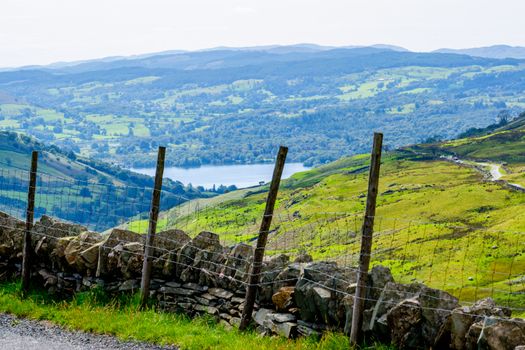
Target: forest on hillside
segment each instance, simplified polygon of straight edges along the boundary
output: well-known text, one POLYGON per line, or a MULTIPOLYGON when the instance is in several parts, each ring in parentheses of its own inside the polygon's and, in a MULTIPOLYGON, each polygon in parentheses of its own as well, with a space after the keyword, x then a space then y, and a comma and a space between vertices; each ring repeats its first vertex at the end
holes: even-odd
POLYGON ((158 145, 168 146, 168 165, 195 166, 209 164, 260 163, 272 160, 280 143, 290 147, 289 160, 314 165, 323 164, 346 155, 368 151, 371 131, 383 130, 387 149, 421 141, 431 136, 443 139, 451 138, 472 127, 483 127, 496 121, 496 116, 503 111, 514 116, 525 109, 525 62, 513 59, 490 59, 451 54, 431 53, 425 54, 367 48, 363 49, 338 49, 319 52, 278 54, 259 52, 215 51, 155 56, 142 59, 92 63, 72 67, 31 69, 0 72, 0 129, 29 133, 41 140, 85 156, 132 167, 154 166, 158 145))

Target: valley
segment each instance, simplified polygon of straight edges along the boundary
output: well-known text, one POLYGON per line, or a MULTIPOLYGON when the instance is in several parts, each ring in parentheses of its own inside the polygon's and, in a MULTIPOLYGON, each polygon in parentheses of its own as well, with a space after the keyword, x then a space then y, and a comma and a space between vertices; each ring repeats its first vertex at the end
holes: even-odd
MULTIPOLYGON (((377 211, 373 261, 390 267, 396 279, 405 282, 417 281, 449 291, 466 302, 489 296, 512 307, 522 306, 520 271, 525 262, 518 239, 524 228, 522 215, 525 199, 520 189, 525 185, 525 159, 522 154, 525 132, 523 62, 516 59, 493 59, 442 53, 419 54, 382 48, 358 48, 279 53, 223 50, 159 55, 136 59, 0 72, 0 123, 4 129, 28 133, 52 145, 44 149, 44 172, 51 176, 66 176, 65 182, 47 181, 37 214, 48 214, 103 230, 116 226, 144 234, 147 230, 152 178, 124 171, 115 164, 135 169, 153 166, 157 145, 168 146, 167 166, 203 166, 194 170, 226 173, 237 167, 271 167, 271 162, 280 143, 290 145, 289 164, 318 165, 295 174, 282 182, 267 253, 296 256, 307 252, 316 260, 328 259, 346 266, 357 262, 361 221, 365 203, 370 131, 381 129, 385 135, 385 150, 377 211), (105 211, 97 223, 91 218, 105 211), (56 187, 65 187, 67 191, 58 193, 56 187), (103 191, 94 189, 102 183, 103 191)), ((222 243, 228 246, 255 240, 269 184, 237 190, 235 186, 205 186, 196 180, 167 181, 157 229, 181 229, 193 236, 204 230, 219 234, 222 243)), ((33 140, 18 153, 4 149, 6 166, 27 167, 27 154, 33 140)), ((4 193, 5 206, 23 216, 23 192, 10 189, 4 193)), ((23 189, 26 180, 19 176, 17 186, 23 189)))
POLYGON ((454 54, 398 51, 387 48, 339 48, 324 50, 313 48, 308 52, 293 46, 282 52, 262 48, 258 51, 226 49, 209 51, 159 54, 141 58, 94 62, 67 66, 39 67, 0 72, 0 128, 30 134, 47 143, 93 158, 136 168, 154 166, 156 148, 161 144, 168 147, 167 165, 175 166, 270 163, 280 143, 290 146, 290 161, 303 163, 308 166, 325 164, 346 155, 367 152, 369 147, 368 133, 380 128, 386 135, 385 146, 391 149, 432 138, 449 139, 472 127, 483 127, 496 121, 501 111, 514 116, 525 108, 525 65, 520 59, 493 59, 454 54))
POLYGON ((523 28, 524 1, 429 0, 333 1, 150 0, 116 1, 9 0, 0 5, 0 350, 38 349, 281 350, 525 350, 525 39, 523 28))

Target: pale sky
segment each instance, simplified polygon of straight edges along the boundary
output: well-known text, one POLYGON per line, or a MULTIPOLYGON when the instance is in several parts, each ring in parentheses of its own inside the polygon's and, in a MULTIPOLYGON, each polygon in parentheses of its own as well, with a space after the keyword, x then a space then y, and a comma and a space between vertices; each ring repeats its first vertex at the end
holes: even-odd
POLYGON ((398 45, 417 51, 427 51, 444 47, 459 48, 506 44, 525 47, 524 0, 0 0, 0 67, 7 67, 86 59, 117 55, 127 55, 178 49, 190 50, 220 46, 249 46, 275 44, 314 43, 328 45, 369 45, 379 43, 398 45))

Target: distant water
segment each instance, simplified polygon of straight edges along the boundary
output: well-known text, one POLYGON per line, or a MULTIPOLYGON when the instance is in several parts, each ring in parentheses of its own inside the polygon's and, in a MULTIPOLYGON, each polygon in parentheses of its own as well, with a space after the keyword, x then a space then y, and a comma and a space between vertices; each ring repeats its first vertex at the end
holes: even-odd
MULTIPOLYGON (((250 164, 248 165, 232 165, 210 166, 203 166, 196 168, 191 168, 169 167, 164 169, 164 176, 173 180, 177 180, 186 185, 190 183, 194 186, 201 186, 212 189, 213 185, 218 186, 222 184, 227 186, 232 185, 242 188, 258 185, 260 181, 269 182, 273 174, 274 164, 250 164)), ((306 167, 301 163, 286 163, 283 173, 283 178, 289 178, 292 174, 310 169, 306 167)), ((155 168, 137 168, 131 170, 138 173, 154 176, 155 172, 155 168)))

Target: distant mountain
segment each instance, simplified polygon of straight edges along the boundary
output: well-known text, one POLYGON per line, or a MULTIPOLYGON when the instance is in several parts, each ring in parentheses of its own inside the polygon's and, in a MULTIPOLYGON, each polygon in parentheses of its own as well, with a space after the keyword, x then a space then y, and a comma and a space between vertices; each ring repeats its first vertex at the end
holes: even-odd
POLYGON ((274 53, 286 53, 315 52, 339 49, 373 48, 387 50, 404 52, 408 52, 409 50, 399 46, 383 44, 365 45, 332 46, 320 45, 309 43, 299 43, 301 44, 285 45, 270 45, 264 46, 242 47, 220 47, 198 51, 234 50, 243 51, 260 51, 274 53))
POLYGON ((224 46, 216 47, 208 49, 198 50, 195 52, 218 51, 222 51, 226 50, 235 51, 253 51, 277 53, 304 52, 316 52, 334 49, 338 47, 332 46, 327 46, 308 43, 298 43, 300 44, 284 45, 267 45, 259 46, 237 47, 232 47, 224 46))
MULTIPOLYGON (((230 62, 224 65, 217 62, 207 62, 208 66, 198 63, 210 53, 230 53, 226 55, 216 55, 216 59, 222 59, 231 60, 231 54, 240 53, 251 53, 275 55, 287 55, 291 54, 300 55, 316 54, 320 52, 344 49, 364 49, 368 48, 400 52, 412 52, 407 49, 399 46, 386 44, 360 45, 331 46, 308 43, 300 43, 288 45, 270 45, 239 47, 222 46, 192 51, 184 50, 172 50, 125 56, 112 56, 93 59, 65 62, 57 62, 46 65, 34 65, 12 68, 6 67, 0 68, 0 72, 18 70, 63 70, 80 72, 103 69, 112 69, 122 67, 136 67, 182 69, 211 68, 230 66, 238 66, 230 62), (193 66, 187 62, 197 60, 197 64, 193 66)), ((461 54, 478 57, 499 59, 508 58, 525 59, 525 47, 502 45, 495 45, 486 47, 457 49, 444 48, 433 51, 433 53, 461 54)), ((243 62, 250 64, 258 62, 243 62)), ((310 58, 305 55, 305 59, 310 58)), ((293 60, 298 59, 294 56, 293 60)))
POLYGON ((321 52, 345 49, 372 49, 402 52, 408 52, 408 50, 398 46, 379 44, 367 46, 345 46, 341 47, 320 45, 307 43, 289 45, 274 45, 243 47, 217 47, 195 51, 173 50, 127 56, 113 56, 86 60, 67 62, 58 62, 42 66, 34 65, 15 68, 0 68, 0 72, 4 71, 25 70, 61 70, 69 72, 81 72, 128 67, 158 68, 169 69, 201 69, 234 67, 257 64, 266 60, 279 61, 292 61, 309 59, 314 55, 321 52))
POLYGON ((494 58, 499 59, 508 58, 525 59, 525 47, 514 46, 504 45, 493 45, 495 46, 481 47, 477 48, 455 49, 451 49, 445 48, 434 51, 434 52, 439 53, 447 53, 464 54, 472 56, 488 58, 494 58))
POLYGON ((97 64, 104 63, 108 63, 117 61, 134 60, 142 59, 154 56, 166 55, 179 54, 187 52, 183 50, 170 50, 166 51, 151 53, 133 55, 125 56, 111 56, 99 58, 82 60, 76 61, 64 61, 56 62, 46 65, 32 65, 19 67, 7 68, 0 68, 0 72, 22 70, 45 70, 54 69, 59 70, 65 68, 83 65, 87 68, 89 67, 96 68, 97 64))
POLYGON ((272 63, 299 62, 322 58, 329 59, 333 58, 354 57, 370 54, 385 52, 403 52, 402 48, 381 45, 365 47, 351 47, 335 48, 310 44, 299 44, 286 46, 267 46, 240 48, 225 48, 221 47, 197 51, 170 51, 127 57, 110 57, 94 60, 65 63, 58 63, 46 66, 33 66, 23 67, 19 70, 33 70, 56 71, 63 73, 78 73, 126 68, 167 69, 178 70, 201 70, 231 68, 260 65, 272 63))

